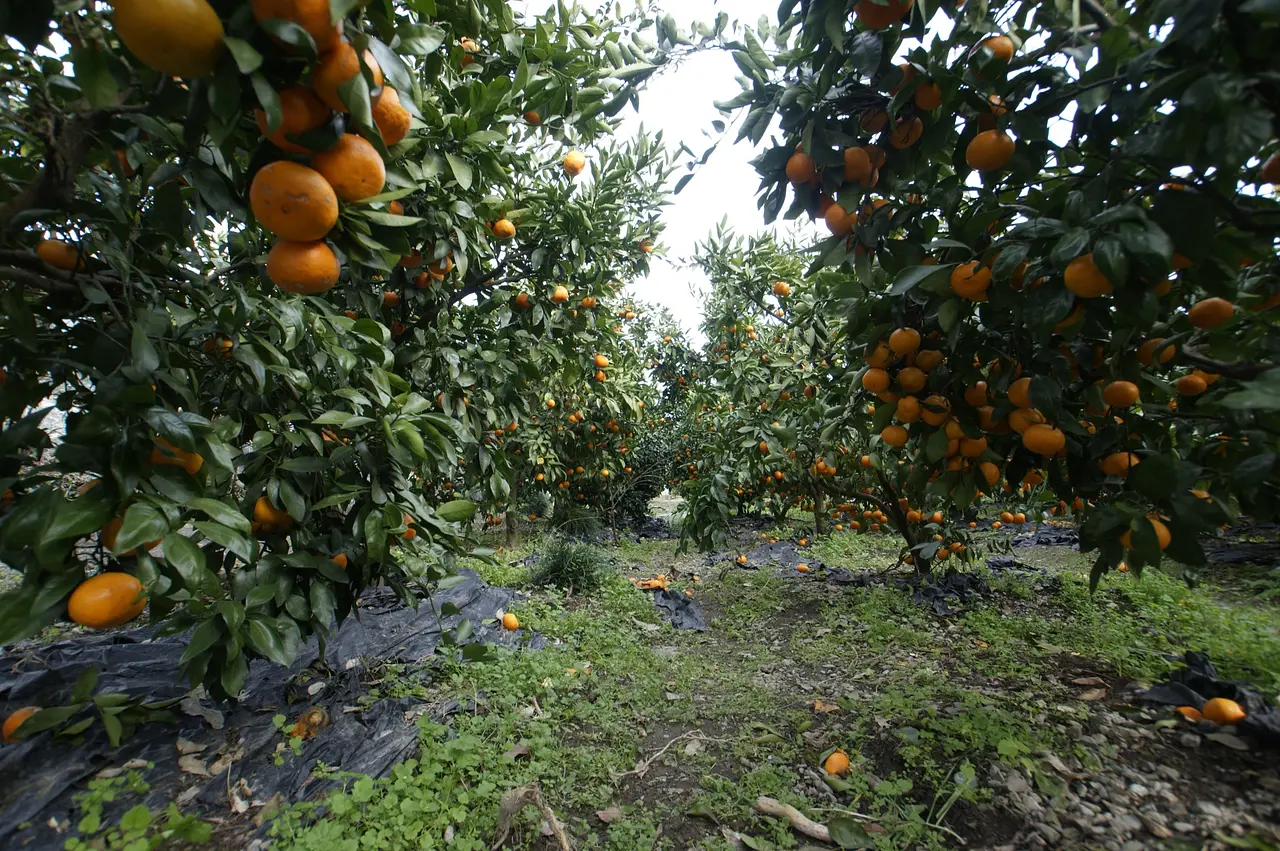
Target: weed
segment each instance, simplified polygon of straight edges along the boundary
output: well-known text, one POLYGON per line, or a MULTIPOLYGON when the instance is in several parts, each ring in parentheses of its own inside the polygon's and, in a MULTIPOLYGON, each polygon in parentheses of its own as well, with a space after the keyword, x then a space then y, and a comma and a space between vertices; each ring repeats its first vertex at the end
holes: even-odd
POLYGON ((570 593, 590 593, 599 589, 612 566, 612 558, 598 546, 565 538, 554 538, 540 557, 532 578, 533 584, 564 589, 570 593))
MULTIPOLYGON (((183 814, 173 802, 162 812, 163 820, 141 803, 124 812, 116 825, 105 825, 103 819, 106 806, 127 794, 141 795, 151 788, 138 771, 130 771, 118 777, 90 780, 86 791, 75 796, 75 805, 80 815, 77 830, 80 836, 66 840, 65 851, 149 851, 170 846, 176 842, 194 844, 206 842, 211 836, 210 824, 192 816, 183 814)), ((154 768, 153 762, 147 769, 154 768)))

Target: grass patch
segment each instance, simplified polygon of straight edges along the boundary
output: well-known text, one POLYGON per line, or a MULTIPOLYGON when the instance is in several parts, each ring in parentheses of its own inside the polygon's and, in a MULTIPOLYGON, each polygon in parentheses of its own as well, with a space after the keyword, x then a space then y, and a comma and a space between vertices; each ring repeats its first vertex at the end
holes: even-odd
POLYGON ((613 558, 603 548, 587 543, 564 538, 553 538, 540 557, 531 578, 535 585, 556 587, 571 593, 591 593, 599 589, 607 577, 614 569, 613 558))

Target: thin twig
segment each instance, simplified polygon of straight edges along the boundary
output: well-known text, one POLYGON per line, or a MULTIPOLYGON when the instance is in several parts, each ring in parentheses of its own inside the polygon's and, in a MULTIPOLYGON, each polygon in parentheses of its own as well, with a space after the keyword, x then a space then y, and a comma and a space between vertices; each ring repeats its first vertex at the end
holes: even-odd
POLYGON ((678 742, 687 738, 695 738, 708 742, 715 742, 720 740, 708 737, 699 730, 695 729, 684 732, 673 738, 657 752, 650 757, 639 762, 633 769, 620 773, 610 771, 611 777, 615 782, 632 775, 643 778, 651 766, 667 751, 678 742))

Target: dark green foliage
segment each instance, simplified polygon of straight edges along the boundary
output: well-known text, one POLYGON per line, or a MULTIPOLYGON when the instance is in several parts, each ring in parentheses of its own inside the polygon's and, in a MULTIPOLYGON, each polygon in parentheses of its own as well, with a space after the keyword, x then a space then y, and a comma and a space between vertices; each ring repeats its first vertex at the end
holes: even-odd
POLYGON ((533 584, 559 587, 575 593, 586 593, 598 590, 613 567, 612 557, 598 546, 569 538, 555 538, 546 552, 541 556, 533 576, 533 584))

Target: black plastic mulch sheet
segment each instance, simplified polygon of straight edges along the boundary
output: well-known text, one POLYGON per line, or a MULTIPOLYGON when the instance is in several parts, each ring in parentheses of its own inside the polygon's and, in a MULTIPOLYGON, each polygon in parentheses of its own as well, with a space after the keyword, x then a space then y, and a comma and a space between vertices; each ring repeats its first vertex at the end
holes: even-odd
POLYGON ((689 597, 678 591, 663 589, 655 589, 653 593, 655 606, 662 611, 671 624, 677 629, 700 631, 707 631, 708 627, 704 613, 689 597))
MULTIPOLYGON (((186 698, 177 724, 154 723, 140 728, 117 748, 112 748, 96 722, 79 743, 44 732, 20 743, 0 746, 0 849, 61 849, 68 835, 50 827, 50 819, 76 827, 73 797, 101 770, 139 761, 155 762, 154 769, 142 771, 150 789, 142 798, 123 801, 121 810, 140 802, 156 810, 177 799, 198 813, 229 815, 233 788, 255 801, 266 801, 278 792, 286 802, 312 798, 336 784, 311 775, 319 760, 334 769, 380 776, 415 752, 418 739, 417 717, 426 714, 442 721, 459 710, 456 702, 428 705, 409 699, 382 699, 360 709, 367 666, 381 662, 419 663, 431 659, 443 633, 466 617, 476 626, 470 641, 536 649, 546 645, 540 637, 482 622, 511 604, 513 592, 487 585, 473 571, 463 570, 460 583, 439 592, 415 610, 402 604, 390 589, 372 589, 360 599, 359 620, 349 617, 329 643, 326 660, 320 661, 314 637, 289 669, 261 660, 252 663, 239 704, 232 706, 186 698), (277 745, 287 738, 273 723, 273 716, 283 713, 291 724, 311 708, 325 709, 330 723, 304 742, 299 756, 286 748, 282 764, 276 766, 277 745), (209 778, 181 771, 178 763, 180 738, 206 748, 192 756, 205 768, 229 762, 228 768, 209 778), (440 617, 436 608, 451 602, 462 614, 440 617)), ((78 676, 91 664, 100 670, 98 690, 161 699, 188 696, 189 686, 178 667, 188 637, 155 638, 152 626, 43 644, 18 645, 0 653, 0 708, 5 714, 25 705, 64 705, 78 676)))
POLYGON ((1242 524, 1228 529, 1221 538, 1202 538, 1202 545, 1209 561, 1226 564, 1238 564, 1249 563, 1261 565, 1280 565, 1280 524, 1266 523, 1262 524, 1242 524))
POLYGON ((918 604, 931 606, 937 616, 949 616, 959 613, 960 609, 954 607, 958 604, 964 604, 986 595, 989 591, 989 587, 985 579, 979 575, 959 572, 951 570, 940 575, 922 576, 917 575, 895 581, 898 587, 912 592, 913 601, 918 604))
POLYGON ((1210 699, 1220 697, 1230 699, 1240 704, 1248 716, 1235 726, 1238 732, 1273 747, 1280 746, 1280 709, 1247 682, 1220 679, 1215 668, 1204 651, 1187 651, 1184 656, 1184 666, 1168 674, 1166 681, 1135 695, 1138 699, 1159 704, 1199 708, 1210 699))
POLYGON ((1017 547, 1050 546, 1067 546, 1078 547, 1079 539, 1077 531, 1072 527, 1041 524, 1031 532, 1017 536, 1012 540, 1012 546, 1017 547))

